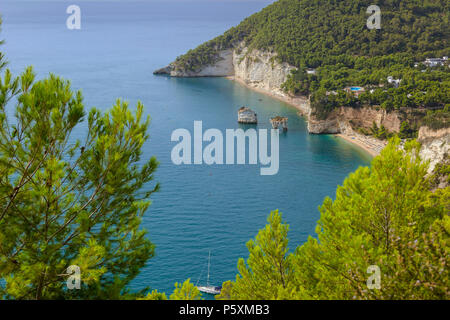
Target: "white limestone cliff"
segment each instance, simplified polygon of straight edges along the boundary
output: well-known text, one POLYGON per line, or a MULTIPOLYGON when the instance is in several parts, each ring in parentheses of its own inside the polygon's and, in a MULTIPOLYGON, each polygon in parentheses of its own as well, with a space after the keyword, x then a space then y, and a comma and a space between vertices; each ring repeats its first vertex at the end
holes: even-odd
POLYGON ((433 171, 435 167, 438 163, 442 163, 449 160, 450 152, 450 128, 445 128, 437 130, 433 130, 427 127, 422 127, 419 129, 418 140, 421 144, 421 148, 420 155, 422 159, 430 161, 429 172, 433 171))

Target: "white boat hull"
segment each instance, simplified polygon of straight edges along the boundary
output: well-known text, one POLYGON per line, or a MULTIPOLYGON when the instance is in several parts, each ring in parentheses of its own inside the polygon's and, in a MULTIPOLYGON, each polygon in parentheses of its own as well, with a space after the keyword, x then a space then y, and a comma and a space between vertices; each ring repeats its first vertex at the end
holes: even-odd
POLYGON ((221 291, 215 287, 209 286, 200 286, 198 287, 197 287, 199 291, 205 293, 215 295, 220 294, 221 291))

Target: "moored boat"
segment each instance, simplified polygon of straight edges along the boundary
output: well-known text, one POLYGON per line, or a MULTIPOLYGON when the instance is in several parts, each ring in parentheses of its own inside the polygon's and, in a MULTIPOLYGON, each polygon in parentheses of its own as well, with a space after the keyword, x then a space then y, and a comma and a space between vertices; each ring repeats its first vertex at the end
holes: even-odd
POLYGON ((207 294, 216 295, 221 293, 221 286, 211 286, 210 283, 210 265, 211 251, 209 251, 208 261, 208 265, 207 284, 204 286, 197 286, 197 287, 199 291, 207 294))

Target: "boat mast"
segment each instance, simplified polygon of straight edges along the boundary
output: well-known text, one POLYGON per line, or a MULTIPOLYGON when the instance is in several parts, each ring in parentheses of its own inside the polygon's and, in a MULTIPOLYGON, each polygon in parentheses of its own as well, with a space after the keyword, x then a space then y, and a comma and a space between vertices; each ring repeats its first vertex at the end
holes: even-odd
POLYGON ((207 286, 209 286, 210 272, 210 255, 211 251, 209 251, 208 263, 208 267, 207 282, 207 286))

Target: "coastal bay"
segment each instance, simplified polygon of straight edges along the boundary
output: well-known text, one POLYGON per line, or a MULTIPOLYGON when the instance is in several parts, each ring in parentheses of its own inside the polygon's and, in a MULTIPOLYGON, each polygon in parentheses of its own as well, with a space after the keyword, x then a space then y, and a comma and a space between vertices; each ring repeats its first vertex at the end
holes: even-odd
MULTIPOLYGON (((26 10, 19 11, 15 1, 2 1, 0 5, 4 18, 1 36, 7 40, 3 48, 13 73, 18 74, 29 64, 34 65, 38 78, 43 78, 51 72, 71 80, 74 88, 83 90, 86 109, 96 107, 103 111, 110 109, 116 97, 125 98, 133 106, 139 99, 145 105, 145 116, 150 115, 149 140, 143 147, 144 158, 148 159, 154 155, 161 164, 155 175, 156 181, 161 182, 161 190, 152 196, 152 203, 144 217, 143 225, 149 232, 149 238, 156 246, 156 253, 132 284, 133 289, 151 288, 171 292, 175 283, 190 278, 194 284, 204 282, 208 251, 211 250, 211 282, 218 285, 236 276, 236 259, 247 255, 246 242, 264 226, 270 210, 279 208, 290 227, 291 248, 304 242, 314 231, 319 215, 317 208, 326 196, 334 197, 336 185, 341 184, 346 176, 360 166, 369 164, 371 157, 360 149, 332 136, 308 134, 306 121, 297 115, 298 111, 287 104, 223 78, 201 78, 195 79, 152 76, 152 71, 167 64, 179 54, 225 30, 265 5, 259 2, 219 3, 206 6, 201 2, 179 3, 183 15, 175 16, 169 4, 137 2, 132 6, 122 3, 84 2, 81 6, 84 18, 81 31, 73 32, 67 30, 59 13, 65 15, 66 3, 53 2, 37 4, 29 3, 26 10), (202 120, 205 128, 217 128, 221 130, 250 127, 237 124, 237 110, 245 104, 258 114, 258 124, 255 128, 271 128, 270 118, 277 115, 289 117, 289 132, 280 135, 280 170, 275 176, 259 176, 259 166, 248 165, 220 166, 195 165, 175 166, 169 157, 174 144, 170 142, 171 133, 178 128, 191 128, 194 120, 202 120)), ((86 120, 80 130, 74 132, 75 137, 83 137, 87 127, 86 120)))

